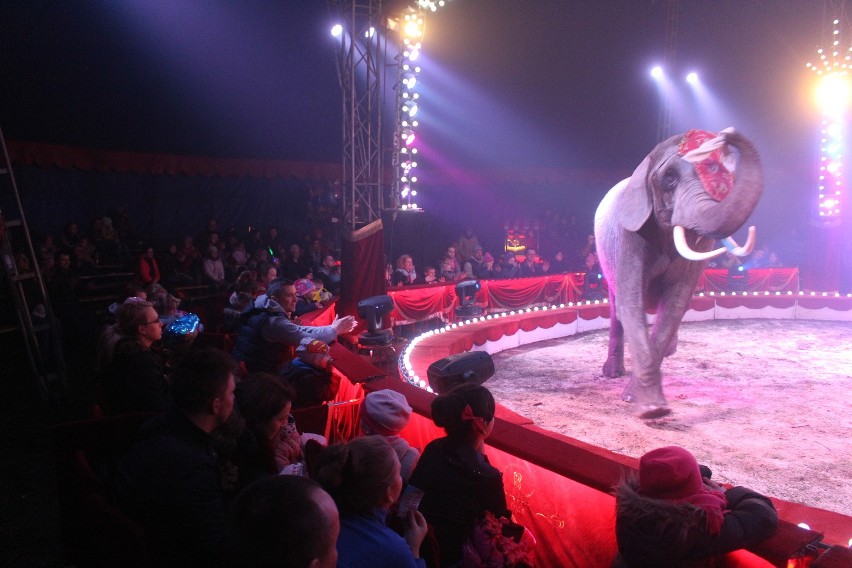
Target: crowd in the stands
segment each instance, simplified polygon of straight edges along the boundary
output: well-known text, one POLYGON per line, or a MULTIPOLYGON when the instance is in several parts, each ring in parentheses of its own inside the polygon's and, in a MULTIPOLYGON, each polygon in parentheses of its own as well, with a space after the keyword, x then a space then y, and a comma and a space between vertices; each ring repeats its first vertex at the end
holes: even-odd
MULTIPOLYGON (((314 408, 334 399, 341 379, 332 371, 330 345, 357 325, 351 316, 337 318, 328 326, 299 326, 294 316, 322 305, 340 290, 339 261, 321 231, 314 231, 299 243, 283 238, 275 227, 242 235, 230 230, 221 236, 214 219, 199 233, 159 247, 135 246, 128 219, 99 220, 85 236, 70 222, 58 240, 47 237, 39 244, 40 261, 58 317, 75 318, 77 281, 98 264, 134 262, 134 277, 109 309, 99 333, 93 370, 99 384, 96 411, 103 414, 151 413, 132 444, 109 461, 107 483, 114 506, 142 529, 153 566, 413 567, 418 566, 534 566, 535 540, 529 530, 513 521, 501 472, 489 464, 484 443, 494 427, 496 406, 491 393, 481 385, 466 382, 435 397, 430 418, 447 434, 417 449, 399 435, 413 411, 404 396, 393 389, 370 392, 360 404, 360 435, 348 441, 330 444, 323 436, 302 431, 292 411, 314 408), (181 320, 177 290, 203 286, 226 299, 222 326, 234 339, 230 352, 200 344, 162 344, 164 326, 181 320)), ((638 478, 626 481, 617 491, 618 566, 654 566, 660 557, 671 565, 684 565, 752 543, 771 534, 778 519, 768 499, 741 487, 726 491, 703 475, 691 454, 682 449, 667 449, 642 457, 638 478), (656 533, 646 519, 679 528, 656 533)), ((411 256, 404 253, 388 271, 388 286, 449 282, 472 278, 509 278, 580 270, 589 275, 599 273, 592 235, 575 246, 541 255, 529 245, 522 254, 485 251, 470 227, 431 265, 418 272, 411 256)))

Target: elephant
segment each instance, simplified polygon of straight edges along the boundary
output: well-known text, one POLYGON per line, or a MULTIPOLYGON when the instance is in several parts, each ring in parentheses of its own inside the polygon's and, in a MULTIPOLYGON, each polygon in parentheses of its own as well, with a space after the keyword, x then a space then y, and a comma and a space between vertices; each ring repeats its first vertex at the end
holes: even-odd
POLYGON ((709 259, 729 251, 738 256, 746 256, 754 248, 756 228, 750 226, 746 244, 740 247, 730 236, 742 226, 754 210, 763 191, 763 175, 758 152, 747 138, 730 127, 717 134, 695 129, 673 136, 658 144, 629 177, 615 185, 603 198, 596 211, 594 224, 599 260, 609 291, 610 325, 608 352, 602 373, 609 378, 625 375, 624 356, 625 337, 630 350, 632 367, 631 378, 622 395, 623 400, 636 403, 639 417, 645 419, 662 417, 670 412, 661 384, 661 362, 677 350, 677 332, 698 281, 709 259), (655 310, 656 318, 649 334, 645 310, 655 310), (713 248, 718 238, 724 246, 713 248))

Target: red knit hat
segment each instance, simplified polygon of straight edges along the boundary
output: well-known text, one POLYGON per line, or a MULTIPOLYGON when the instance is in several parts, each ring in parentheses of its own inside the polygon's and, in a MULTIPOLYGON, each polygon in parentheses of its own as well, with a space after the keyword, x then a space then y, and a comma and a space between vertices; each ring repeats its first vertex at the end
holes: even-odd
POLYGON ((649 451, 640 458, 639 471, 639 492, 646 496, 659 499, 676 500, 686 499, 702 490, 703 484, 698 464, 694 456, 684 448, 676 446, 668 446, 649 451))
POLYGON ((308 353, 325 354, 329 352, 329 345, 318 339, 303 338, 300 343, 300 345, 297 349, 298 354, 308 353))

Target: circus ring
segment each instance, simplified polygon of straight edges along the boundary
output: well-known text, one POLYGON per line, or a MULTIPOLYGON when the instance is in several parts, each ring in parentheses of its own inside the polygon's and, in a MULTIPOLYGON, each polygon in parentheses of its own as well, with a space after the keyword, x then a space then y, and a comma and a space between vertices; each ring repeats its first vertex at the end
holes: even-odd
MULTIPOLYGON (((538 539, 537 566, 571 567, 608 567, 615 554, 614 501, 609 492, 623 474, 636 469, 638 460, 539 427, 530 420, 498 404, 494 431, 489 438, 487 453, 492 463, 503 471, 507 497, 517 520, 531 529, 538 539)), ((608 304, 600 303, 517 309, 469 322, 458 322, 412 340, 400 361, 401 373, 409 379, 408 383, 392 377, 337 343, 332 348, 335 371, 341 378, 341 389, 331 406, 325 430, 331 440, 346 440, 357 432, 358 404, 364 393, 388 387, 403 393, 415 411, 409 424, 401 434, 414 446, 422 449, 429 441, 444 434, 430 421, 430 404, 435 395, 419 384, 429 364, 449 355, 475 349, 495 353, 536 342, 608 327, 608 304)), ((848 541, 852 534, 852 518, 837 513, 773 498, 782 521, 776 535, 752 549, 737 551, 727 556, 725 566, 788 566, 789 559, 824 545, 834 545, 846 560, 848 541), (812 530, 801 528, 796 524, 805 522, 812 530)), ((693 321, 723 318, 765 317, 852 321, 852 298, 823 295, 806 295, 789 292, 696 296, 684 320, 693 321)), ((551 293, 554 277, 523 279, 499 284, 551 293)), ((315 318, 314 323, 322 324, 333 317, 333 308, 315 318)), ((429 290, 429 295, 452 295, 446 290, 429 290)))

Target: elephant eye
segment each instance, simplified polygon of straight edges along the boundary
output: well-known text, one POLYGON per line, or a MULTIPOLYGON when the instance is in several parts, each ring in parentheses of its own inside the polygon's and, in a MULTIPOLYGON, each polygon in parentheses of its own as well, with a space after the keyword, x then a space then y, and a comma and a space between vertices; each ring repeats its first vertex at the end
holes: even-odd
POLYGON ((661 181, 662 187, 661 186, 662 191, 669 192, 674 192, 678 184, 679 180, 679 176, 677 172, 673 169, 668 169, 664 174, 661 181))

